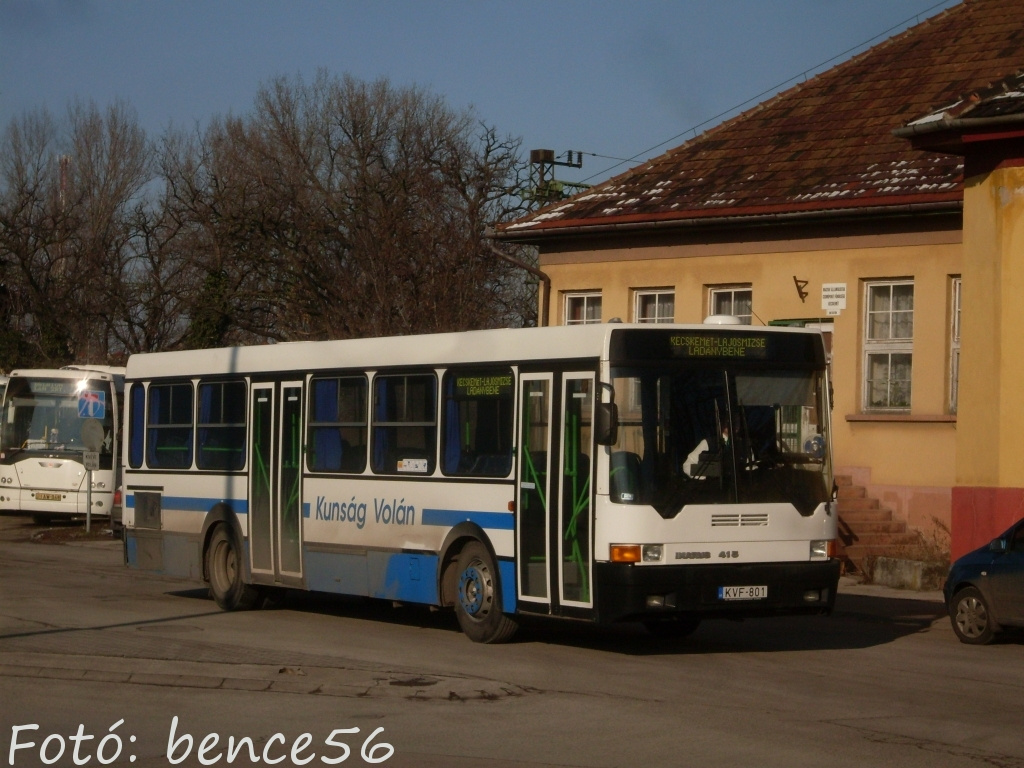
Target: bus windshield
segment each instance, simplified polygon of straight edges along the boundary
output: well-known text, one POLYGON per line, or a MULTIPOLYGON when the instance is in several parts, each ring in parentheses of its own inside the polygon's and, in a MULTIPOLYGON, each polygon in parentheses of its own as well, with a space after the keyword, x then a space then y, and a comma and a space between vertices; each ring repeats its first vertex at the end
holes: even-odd
POLYGON ((688 504, 790 502, 804 515, 809 515, 832 494, 824 372, 819 370, 744 370, 728 366, 687 366, 673 371, 617 368, 612 375, 619 409, 618 443, 611 450, 610 485, 613 502, 651 505, 664 517, 674 517, 688 504))
POLYGON ((89 419, 96 419, 103 426, 104 438, 100 448, 100 468, 111 469, 113 448, 113 408, 109 382, 88 380, 15 377, 9 381, 4 400, 0 441, 0 458, 11 459, 19 454, 39 452, 49 455, 64 453, 81 453, 87 449, 82 440, 82 426, 89 419))

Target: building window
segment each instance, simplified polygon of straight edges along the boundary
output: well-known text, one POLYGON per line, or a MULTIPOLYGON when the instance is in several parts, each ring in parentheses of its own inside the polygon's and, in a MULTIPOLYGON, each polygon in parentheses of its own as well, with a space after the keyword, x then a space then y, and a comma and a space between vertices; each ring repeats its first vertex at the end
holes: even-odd
POLYGON ((637 290, 635 294, 634 318, 636 323, 670 323, 674 321, 674 291, 664 290, 637 290))
POLYGON ((601 319, 601 292, 591 292, 589 293, 574 293, 565 295, 565 325, 599 323, 601 319))
POLYGON ((951 280, 951 335, 950 358, 950 413, 956 413, 958 405, 958 382, 960 351, 961 323, 961 279, 958 275, 951 280))
POLYGON ((867 283, 867 294, 865 324, 865 369, 864 405, 866 410, 909 410, 911 403, 911 379, 912 369, 914 286, 913 281, 867 283))
POLYGON ((740 318, 743 324, 752 324, 752 288, 748 285, 744 286, 713 288, 709 289, 709 314, 716 315, 731 315, 740 318))

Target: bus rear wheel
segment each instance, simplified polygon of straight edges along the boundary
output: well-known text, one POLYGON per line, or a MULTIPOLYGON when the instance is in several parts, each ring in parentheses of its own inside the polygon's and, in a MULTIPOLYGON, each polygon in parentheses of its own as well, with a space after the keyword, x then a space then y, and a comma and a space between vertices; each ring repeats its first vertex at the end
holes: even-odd
POLYGON ((260 596, 258 588, 244 582, 244 568, 240 546, 235 537, 226 525, 220 524, 213 530, 206 552, 206 570, 213 599, 220 608, 227 611, 252 609, 258 604, 260 596))
POLYGON ((480 541, 472 541, 463 548, 457 559, 457 590, 455 609, 461 629, 473 642, 486 643, 502 643, 510 639, 518 627, 517 622, 502 612, 501 596, 497 568, 487 548, 480 541))

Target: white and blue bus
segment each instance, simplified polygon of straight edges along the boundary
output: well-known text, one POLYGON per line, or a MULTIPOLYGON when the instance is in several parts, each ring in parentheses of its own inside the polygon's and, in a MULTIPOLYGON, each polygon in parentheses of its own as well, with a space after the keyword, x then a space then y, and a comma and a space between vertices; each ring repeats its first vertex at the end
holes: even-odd
POLYGON ((0 403, 0 511, 28 512, 36 523, 44 524, 55 518, 91 514, 102 517, 111 515, 114 493, 120 481, 120 414, 125 368, 81 365, 55 369, 24 369, 12 371, 0 403), (98 463, 89 486, 84 460, 90 439, 95 442, 98 463))
POLYGON ((477 642, 499 642, 512 636, 519 615, 534 614, 603 622, 641 621, 654 633, 686 635, 704 618, 830 613, 840 569, 832 551, 837 529, 830 451, 829 388, 821 334, 798 329, 721 325, 646 325, 608 324, 270 345, 133 355, 126 371, 125 556, 128 566, 209 582, 214 600, 226 610, 258 606, 267 590, 295 588, 454 608, 464 633, 477 642))

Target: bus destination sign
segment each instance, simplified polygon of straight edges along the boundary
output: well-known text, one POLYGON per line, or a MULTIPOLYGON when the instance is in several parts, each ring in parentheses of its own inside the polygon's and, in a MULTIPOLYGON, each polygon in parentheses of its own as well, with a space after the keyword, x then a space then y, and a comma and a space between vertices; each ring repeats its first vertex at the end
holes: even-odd
POLYGON ((725 335, 694 332, 669 336, 669 343, 673 353, 676 357, 699 358, 732 358, 765 359, 767 355, 767 340, 764 335, 746 334, 725 335))
POLYGON ((498 375, 482 376, 459 376, 456 380, 456 398, 463 399, 490 397, 512 397, 513 391, 513 382, 511 373, 498 375))

